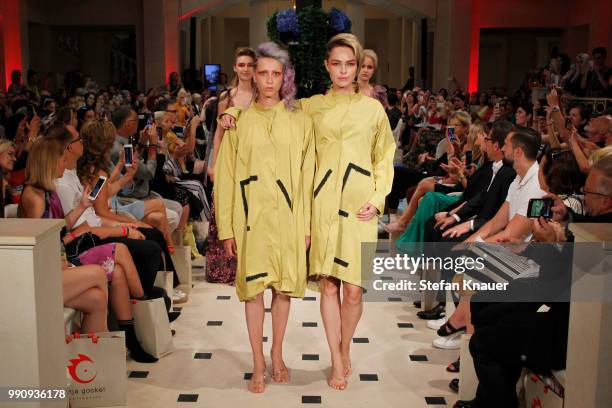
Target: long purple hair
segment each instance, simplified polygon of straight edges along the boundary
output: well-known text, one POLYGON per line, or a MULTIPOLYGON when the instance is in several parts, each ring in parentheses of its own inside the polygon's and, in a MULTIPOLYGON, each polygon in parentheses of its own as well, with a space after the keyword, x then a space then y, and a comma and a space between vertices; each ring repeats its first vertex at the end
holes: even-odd
POLYGON ((283 68, 283 80, 280 91, 280 96, 284 101, 287 110, 292 111, 295 109, 295 96, 297 91, 295 84, 295 72, 290 60, 288 52, 280 47, 277 43, 271 42, 266 42, 259 45, 256 51, 257 58, 271 58, 279 62, 283 68))

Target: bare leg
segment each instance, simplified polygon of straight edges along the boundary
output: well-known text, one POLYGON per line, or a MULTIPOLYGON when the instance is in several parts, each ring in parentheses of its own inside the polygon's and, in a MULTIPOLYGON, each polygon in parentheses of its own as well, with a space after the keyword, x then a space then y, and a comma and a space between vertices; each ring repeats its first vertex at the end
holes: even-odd
POLYGON ((344 370, 341 351, 341 323, 340 284, 340 280, 330 277, 320 279, 321 297, 320 308, 327 340, 331 355, 331 373, 328 379, 328 385, 337 390, 345 390, 347 383, 344 374, 344 370))
POLYGON ((163 201, 157 199, 145 201, 145 216, 143 219, 144 222, 155 227, 161 231, 168 246, 172 246, 173 244, 172 237, 166 215, 166 210, 163 201))
POLYGON ((385 228, 388 232, 403 232, 406 228, 415 214, 418 207, 419 201, 426 193, 434 191, 435 185, 435 179, 429 177, 420 181, 407 206, 406 210, 397 221, 386 225, 385 228))
POLYGON ((104 271, 100 266, 94 265, 89 265, 73 268, 62 269, 63 302, 65 306, 70 307, 83 312, 84 316, 81 328, 83 332, 103 332, 108 331, 107 324, 107 304, 108 300, 107 281, 106 275, 104 271))
POLYGON ((252 377, 249 383, 248 390, 254 393, 262 393, 265 389, 265 360, 263 352, 263 334, 264 310, 263 293, 260 293, 255 299, 245 302, 245 310, 248 333, 253 355, 253 370, 252 377))
POLYGON ((273 291, 272 303, 271 308, 273 333, 272 340, 271 355, 272 363, 272 380, 279 383, 284 383, 289 382, 289 374, 286 366, 283 360, 282 347, 290 310, 290 300, 289 296, 273 291))
POLYGON ((350 347, 355 330, 362 314, 363 307, 362 298, 362 287, 344 282, 343 285, 343 297, 341 309, 341 351, 344 370, 344 375, 349 377, 352 373, 352 369, 350 359, 350 347))
POLYGON ((133 319, 130 301, 130 295, 126 278, 123 268, 120 265, 116 264, 113 273, 113 277, 111 282, 110 299, 110 303, 117 320, 125 321, 133 319))
POLYGON ((471 323, 470 297, 461 297, 458 305, 454 313, 449 317, 448 322, 451 325, 456 328, 466 326, 467 333, 473 333, 474 329, 471 323))
POLYGON ((130 295, 134 298, 141 298, 145 295, 140 280, 139 276, 131 255, 126 245, 121 243, 115 243, 115 263, 121 267, 126 280, 130 295))

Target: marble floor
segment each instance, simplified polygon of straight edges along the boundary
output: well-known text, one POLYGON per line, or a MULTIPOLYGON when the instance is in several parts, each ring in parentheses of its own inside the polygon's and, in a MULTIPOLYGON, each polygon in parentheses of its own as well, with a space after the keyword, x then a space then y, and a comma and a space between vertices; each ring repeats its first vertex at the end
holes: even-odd
MULTIPOLYGON (((415 317, 417 310, 412 304, 401 302, 369 302, 364 305, 364 313, 353 340, 352 351, 353 374, 345 391, 336 391, 329 388, 325 381, 329 366, 329 355, 319 311, 318 293, 308 291, 306 299, 293 301, 284 347, 285 360, 292 378, 289 384, 279 385, 268 382, 265 394, 253 395, 246 390, 248 373, 251 369, 251 360, 243 306, 238 300, 233 287, 203 281, 203 269, 195 267, 193 288, 188 302, 177 306, 183 314, 172 326, 176 333, 174 340, 175 351, 154 364, 142 364, 128 360, 128 407, 268 407, 272 406, 293 407, 301 406, 356 407, 451 407, 458 397, 448 387, 449 380, 458 375, 445 372, 446 365, 457 358, 459 351, 435 350, 431 345, 436 333, 426 327, 426 322, 415 317)), ((270 315, 266 313, 264 336, 271 335, 270 315)), ((271 338, 264 343, 267 354, 271 338)), ((266 305, 270 305, 270 296, 267 292, 266 305)))

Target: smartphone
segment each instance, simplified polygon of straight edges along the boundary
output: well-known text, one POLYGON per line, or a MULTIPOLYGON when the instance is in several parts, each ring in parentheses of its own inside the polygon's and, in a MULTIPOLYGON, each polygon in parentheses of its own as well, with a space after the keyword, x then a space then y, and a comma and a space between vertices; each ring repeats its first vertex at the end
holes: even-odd
POLYGON ((107 177, 103 176, 99 176, 99 177, 91 192, 89 196, 90 201, 95 201, 105 183, 107 179, 107 177))
POLYGON ((125 167, 129 167, 133 165, 133 147, 131 144, 128 144, 124 145, 124 151, 125 167))
POLYGON ((436 105, 437 109, 440 110, 444 108, 445 107, 445 103, 443 102, 437 102, 436 105))
POLYGON ((544 199, 529 199, 527 215, 530 218, 536 218, 543 217, 546 219, 552 218, 552 208, 554 204, 553 199, 548 198, 544 199))
POLYGON ((162 129, 161 127, 157 127, 157 133, 158 141, 162 141, 163 139, 162 129))
POLYGON ((455 127, 453 126, 447 126, 446 133, 448 138, 450 142, 457 142, 458 140, 458 139, 455 133, 455 127))
POLYGON ((472 163, 473 158, 472 153, 472 151, 466 151, 465 156, 465 161, 466 167, 469 167, 472 163))

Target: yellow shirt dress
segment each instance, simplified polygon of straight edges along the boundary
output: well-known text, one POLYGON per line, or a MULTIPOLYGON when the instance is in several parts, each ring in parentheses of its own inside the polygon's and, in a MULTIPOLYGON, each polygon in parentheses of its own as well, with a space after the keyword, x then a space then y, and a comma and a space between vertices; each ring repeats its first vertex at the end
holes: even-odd
POLYGON ((215 167, 216 178, 214 194, 219 240, 235 238, 237 246, 237 261, 236 289, 240 301, 252 300, 269 286, 291 297, 303 297, 307 281, 307 265, 305 237, 310 235, 311 202, 315 166, 313 125, 310 117, 299 110, 288 111, 282 101, 273 107, 265 108, 255 103, 240 113, 235 130, 226 131, 215 167))
POLYGON ((357 219, 357 212, 365 203, 370 202, 383 214, 386 196, 391 190, 394 170, 393 162, 396 146, 388 118, 381 103, 360 93, 351 94, 337 93, 332 90, 326 95, 316 95, 310 98, 301 100, 302 109, 312 118, 315 130, 316 160, 316 171, 313 194, 311 230, 312 234, 309 262, 309 277, 314 280, 326 275, 362 287, 362 243, 377 243, 377 217, 365 222, 357 219))

